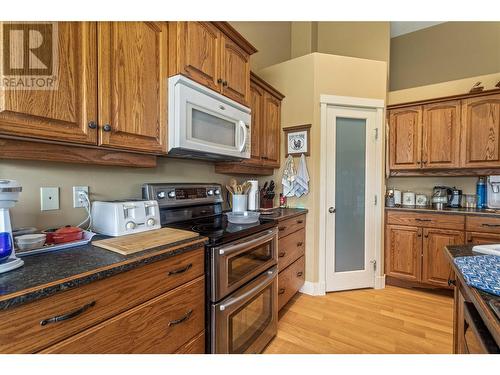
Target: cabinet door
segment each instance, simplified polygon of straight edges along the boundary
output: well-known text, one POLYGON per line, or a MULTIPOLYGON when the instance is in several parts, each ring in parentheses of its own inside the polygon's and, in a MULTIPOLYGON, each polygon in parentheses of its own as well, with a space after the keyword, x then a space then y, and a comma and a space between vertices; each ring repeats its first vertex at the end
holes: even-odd
POLYGON ((247 53, 228 37, 223 36, 221 37, 222 43, 221 53, 222 75, 223 82, 222 85, 222 94, 242 104, 247 106, 249 105, 250 89, 250 57, 247 53))
POLYGON ((261 151, 264 165, 274 167, 279 167, 280 163, 280 149, 281 115, 281 101, 265 91, 264 96, 264 119, 263 128, 261 132, 261 139, 264 143, 264 150, 261 151))
POLYGON ((449 287, 447 282, 451 272, 451 266, 445 255, 444 248, 445 246, 452 245, 464 244, 464 233, 461 231, 437 229, 431 229, 425 228, 423 230, 424 236, 422 265, 422 282, 444 287, 449 287))
POLYGON ((265 138, 263 132, 263 127, 264 113, 263 109, 264 105, 264 90, 255 84, 251 84, 250 88, 250 92, 251 122, 251 159, 244 162, 255 163, 261 163, 261 153, 265 145, 265 138))
POLYGON ((500 168, 500 94, 488 96, 468 99, 462 101, 462 167, 490 168, 500 168))
POLYGON ((97 144, 97 130, 89 128, 89 122, 97 122, 97 99, 96 22, 58 22, 57 45, 58 65, 55 73, 58 83, 57 90, 3 90, 0 94, 0 133, 8 135, 86 144, 97 144))
POLYGON ((177 66, 171 70, 176 74, 180 72, 184 75, 205 86, 217 91, 220 91, 222 79, 220 72, 220 57, 221 33, 211 22, 191 22, 184 22, 172 23, 172 29, 177 31, 176 35, 172 34, 171 38, 178 38, 170 44, 177 46, 176 50, 171 51, 171 56, 177 56, 177 66))
POLYGON ((486 244, 495 244, 500 243, 500 234, 487 233, 471 232, 467 232, 466 234, 466 238, 467 244, 475 245, 486 244))
POLYGON ((422 240, 422 229, 417 227, 393 225, 386 225, 385 250, 385 273, 390 276, 412 281, 420 281, 421 277, 421 262, 422 240))
POLYGON ((410 107, 401 109, 391 110, 389 114, 389 166, 391 170, 408 170, 421 168, 421 149, 422 107, 418 106, 416 107, 410 107))
POLYGON ((99 97, 100 144, 111 147, 153 153, 166 152, 167 104, 167 24, 159 22, 103 22, 98 24, 99 97))
POLYGON ((450 101, 441 103, 425 105, 423 108, 423 140, 422 163, 423 168, 458 168, 460 161, 460 101, 450 101))

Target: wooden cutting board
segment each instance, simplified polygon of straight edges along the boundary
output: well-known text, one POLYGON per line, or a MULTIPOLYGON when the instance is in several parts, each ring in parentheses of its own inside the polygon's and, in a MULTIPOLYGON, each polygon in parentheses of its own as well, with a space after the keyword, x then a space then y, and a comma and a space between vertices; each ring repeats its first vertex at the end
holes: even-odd
POLYGON ((199 234, 194 232, 170 228, 163 228, 161 229, 123 236, 100 240, 92 242, 92 245, 96 246, 125 255, 129 255, 138 252, 166 246, 170 244, 189 239, 194 238, 199 236, 199 234))

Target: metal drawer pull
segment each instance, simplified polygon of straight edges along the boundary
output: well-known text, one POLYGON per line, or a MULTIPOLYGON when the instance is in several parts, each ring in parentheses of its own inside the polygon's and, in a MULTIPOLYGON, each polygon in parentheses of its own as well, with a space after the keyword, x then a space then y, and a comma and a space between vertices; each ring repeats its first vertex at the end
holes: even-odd
POLYGON ((456 280, 448 279, 447 282, 448 286, 452 287, 451 286, 453 285, 456 286, 456 280))
POLYGON ((298 272, 297 273, 297 277, 300 277, 304 274, 302 273, 304 272, 300 271, 298 272))
POLYGON ((168 325, 169 327, 175 325, 182 323, 190 318, 193 312, 193 310, 189 310, 183 317, 175 320, 169 321, 168 325))
POLYGON ((298 242, 297 245, 297 247, 299 247, 303 245, 303 242, 298 242))
POLYGON ((297 220, 297 224, 301 224, 305 221, 302 220, 297 220))
POLYGON ((495 224, 483 223, 482 226, 485 227, 500 227, 500 224, 495 224))
POLYGON ((167 276, 175 275, 177 274, 181 274, 187 271, 192 267, 192 263, 189 263, 188 265, 182 268, 172 271, 167 272, 167 276))
POLYGON ((284 294, 286 289, 284 288, 280 288, 278 292, 279 296, 280 295, 284 294))
POLYGON ((417 218, 414 220, 421 222, 430 222, 433 220, 431 219, 425 219, 417 218))
POLYGON ((69 313, 57 316, 47 319, 41 320, 40 323, 41 326, 44 326, 50 323, 54 323, 67 320, 75 317, 83 313, 87 310, 94 306, 95 306, 96 302, 95 301, 91 301, 91 302, 76 310, 69 313))
POLYGON ((277 255, 281 258, 284 257, 286 254, 286 252, 281 252, 277 255))
POLYGON ((278 230, 281 231, 285 230, 287 228, 285 227, 279 227, 278 230))

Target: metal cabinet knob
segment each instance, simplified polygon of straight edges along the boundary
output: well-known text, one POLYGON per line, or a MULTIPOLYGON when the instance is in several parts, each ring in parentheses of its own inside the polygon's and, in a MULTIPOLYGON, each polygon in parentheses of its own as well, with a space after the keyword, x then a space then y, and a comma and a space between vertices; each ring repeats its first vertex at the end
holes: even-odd
POLYGON ((96 122, 92 121, 91 120, 88 124, 88 127, 91 129, 96 129, 97 127, 97 126, 96 122))
POLYGON ((108 132, 112 131, 110 130, 112 129, 110 124, 105 124, 103 127, 103 131, 108 132))
POLYGON ((333 207, 329 207, 328 211, 330 212, 328 213, 335 213, 336 211, 337 210, 333 207))

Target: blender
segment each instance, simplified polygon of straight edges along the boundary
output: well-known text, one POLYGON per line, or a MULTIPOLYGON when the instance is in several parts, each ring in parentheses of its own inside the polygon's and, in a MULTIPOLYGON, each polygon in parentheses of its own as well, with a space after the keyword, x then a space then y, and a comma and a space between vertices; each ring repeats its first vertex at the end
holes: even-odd
POLYGON ((0 179, 0 274, 20 267, 24 264, 23 260, 16 257, 14 247, 10 218, 9 209, 13 207, 18 200, 22 187, 14 180, 0 179))

